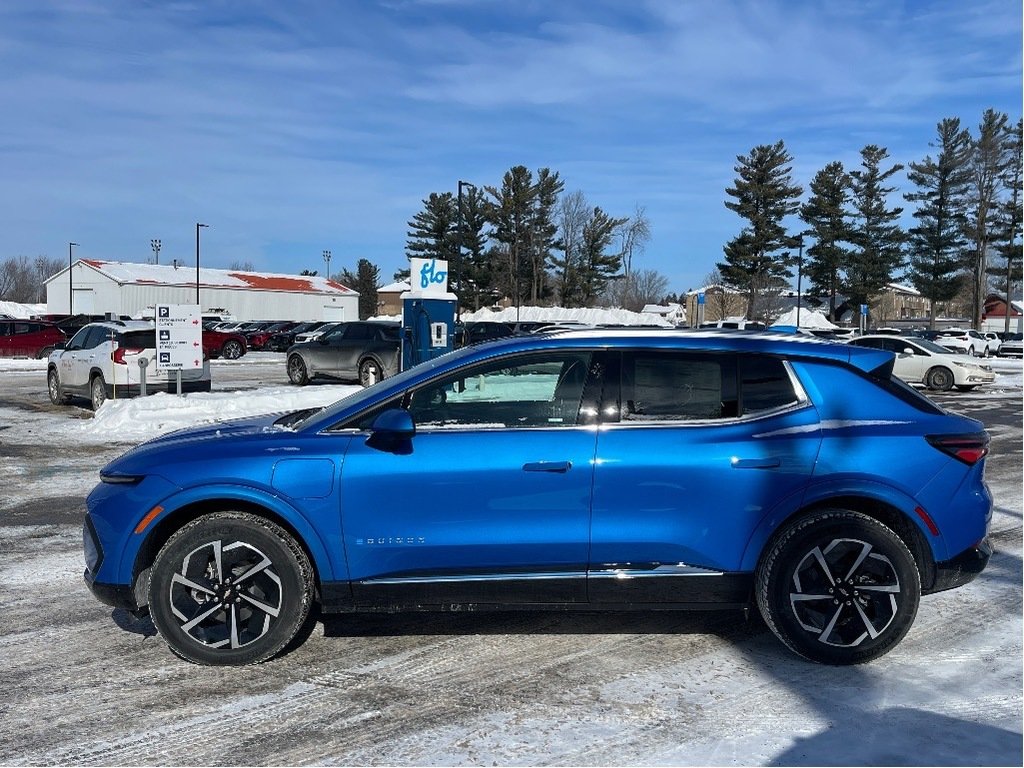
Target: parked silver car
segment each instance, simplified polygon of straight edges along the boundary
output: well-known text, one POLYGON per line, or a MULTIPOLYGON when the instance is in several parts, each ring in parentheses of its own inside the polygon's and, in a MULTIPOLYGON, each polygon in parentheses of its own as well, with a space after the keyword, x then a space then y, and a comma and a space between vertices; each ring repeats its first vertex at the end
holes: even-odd
POLYGON ((289 379, 293 384, 302 385, 319 376, 345 380, 357 380, 366 387, 397 373, 399 368, 400 342, 400 324, 393 322, 364 321, 343 323, 310 341, 293 345, 287 352, 287 371, 289 379))

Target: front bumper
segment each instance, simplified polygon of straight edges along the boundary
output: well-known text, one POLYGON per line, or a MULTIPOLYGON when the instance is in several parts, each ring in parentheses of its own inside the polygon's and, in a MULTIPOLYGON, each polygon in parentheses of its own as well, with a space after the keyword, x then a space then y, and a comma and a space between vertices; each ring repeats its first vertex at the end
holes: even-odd
POLYGON ((976 576, 982 572, 988 563, 993 551, 990 543, 987 537, 981 541, 948 561, 936 563, 936 576, 932 587, 925 592, 929 594, 955 588, 973 581, 976 576))

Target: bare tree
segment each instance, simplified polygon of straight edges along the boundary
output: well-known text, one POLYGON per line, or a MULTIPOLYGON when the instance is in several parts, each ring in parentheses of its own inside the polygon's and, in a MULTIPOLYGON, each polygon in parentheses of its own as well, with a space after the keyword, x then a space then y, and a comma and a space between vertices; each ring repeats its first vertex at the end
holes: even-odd
POLYGON ((637 205, 633 216, 620 227, 619 234, 622 244, 622 253, 624 274, 628 276, 632 274, 632 264, 634 255, 641 254, 645 250, 646 244, 651 238, 650 223, 646 217, 644 208, 637 205))
POLYGON ((229 268, 231 271, 254 272, 256 271, 252 262, 247 260, 245 261, 236 261, 231 262, 229 268))
POLYGON ((603 296, 604 302, 607 306, 621 307, 638 313, 646 304, 656 304, 666 295, 668 286, 668 278, 654 270, 642 270, 631 273, 620 279, 609 282, 603 296))
POLYGON ((30 260, 26 255, 13 258, 9 258, 0 264, 0 299, 20 303, 41 303, 46 301, 46 291, 44 282, 63 268, 64 264, 63 259, 40 256, 30 260))
POLYGON ((554 272, 556 299, 562 306, 573 306, 578 298, 580 290, 580 260, 582 251, 583 229, 590 216, 591 208, 581 190, 560 197, 557 214, 560 236, 559 243, 562 257, 550 256, 549 263, 554 272))
POLYGON ((722 275, 716 267, 704 277, 705 309, 706 313, 704 319, 708 322, 746 315, 746 300, 744 295, 730 290, 723 284, 722 275))

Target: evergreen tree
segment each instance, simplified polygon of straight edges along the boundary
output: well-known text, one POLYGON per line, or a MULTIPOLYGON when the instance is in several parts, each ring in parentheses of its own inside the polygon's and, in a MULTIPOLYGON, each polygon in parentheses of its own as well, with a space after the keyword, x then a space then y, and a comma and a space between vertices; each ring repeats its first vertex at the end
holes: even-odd
POLYGON ((1012 159, 1006 149, 1006 135, 1009 128, 1008 115, 987 109, 979 126, 978 137, 973 141, 970 159, 970 183, 967 205, 966 233, 971 245, 965 265, 971 279, 972 324, 975 329, 980 328, 981 316, 987 285, 987 267, 988 255, 993 239, 993 227, 997 209, 1000 180, 1012 159))
POLYGON ((536 189, 533 182, 532 173, 524 166, 515 166, 505 173, 500 190, 492 186, 486 186, 485 191, 490 197, 487 207, 487 216, 492 228, 490 235, 495 244, 489 251, 498 287, 503 294, 512 298, 518 307, 529 293, 531 226, 535 220, 536 189))
POLYGON ((379 278, 379 268, 365 258, 358 259, 354 285, 350 286, 359 293, 359 319, 364 320, 377 314, 378 304, 378 297, 377 290, 380 285, 379 278))
POLYGON ((952 300, 958 292, 967 244, 965 235, 966 211, 966 197, 970 183, 970 167, 971 139, 968 131, 961 129, 959 118, 946 118, 937 125, 938 141, 929 144, 937 149, 937 159, 927 156, 921 162, 909 164, 908 179, 919 191, 904 194, 905 199, 919 204, 912 215, 919 223, 910 229, 910 277, 916 289, 930 301, 930 327, 934 328, 938 303, 952 300))
POLYGON ((452 194, 446 193, 431 193, 423 202, 424 207, 408 223, 406 254, 408 258, 438 259, 451 261, 454 257, 456 243, 457 207, 452 194))
POLYGON ((487 223, 487 207, 483 191, 473 187, 462 194, 462 237, 461 274, 457 276, 460 301, 463 306, 472 306, 475 311, 481 308, 483 297, 489 295, 495 290, 492 266, 486 252, 487 239, 484 231, 487 223))
POLYGON ((829 295, 829 320, 835 320, 836 298, 840 288, 840 270, 845 265, 849 249, 843 244, 850 241, 852 236, 849 225, 846 207, 848 201, 850 180, 841 162, 831 162, 817 173, 809 186, 811 194, 807 202, 801 208, 801 218, 809 227, 809 232, 815 243, 805 251, 807 259, 803 267, 803 273, 809 278, 811 287, 815 293, 829 295))
POLYGON ((610 217, 599 207, 595 207, 582 227, 580 249, 580 269, 579 280, 581 306, 593 306, 595 300, 604 290, 609 279, 619 271, 622 262, 620 253, 608 253, 607 249, 614 239, 617 228, 629 220, 625 218, 619 219, 610 217))
POLYGON ((888 156, 888 149, 868 144, 861 151, 861 170, 850 171, 852 204, 851 241, 854 246, 847 256, 843 286, 849 302, 854 306, 866 304, 892 281, 894 273, 904 262, 903 246, 906 241, 906 235, 898 222, 903 212, 902 207, 887 208, 887 199, 897 188, 885 184, 891 177, 903 169, 903 165, 895 164, 883 171, 880 166, 888 156))
POLYGON ((738 156, 734 169, 739 176, 726 193, 735 200, 724 204, 748 222, 739 235, 725 246, 725 261, 717 264, 726 284, 747 293, 747 317, 752 318, 759 309, 759 297, 762 292, 774 290, 783 278, 790 277, 789 254, 779 253, 792 245, 793 240, 787 236, 781 221, 798 210, 802 189, 793 183, 791 175, 791 158, 780 139, 775 145, 756 145, 748 156, 738 156))
POLYGON ((537 173, 537 181, 534 192, 535 202, 529 229, 530 246, 529 250, 530 264, 530 289, 529 298, 532 304, 537 304, 551 292, 547 284, 546 268, 552 249, 557 243, 558 227, 554 220, 559 196, 565 187, 557 172, 552 173, 549 168, 541 168, 537 173))
MULTIPOLYGON (((996 278, 995 285, 1005 296, 1008 309, 1015 295, 1015 288, 1022 280, 1021 236, 1024 229, 1024 207, 1022 203, 1022 179, 1024 175, 1024 127, 1019 119, 1016 126, 1004 136, 1003 144, 1008 160, 999 180, 1004 193, 997 203, 993 226, 993 239, 997 258, 1001 260, 1001 265, 990 267, 990 274, 996 278)), ((1006 312, 1004 330, 1010 332, 1010 313, 1006 312)))

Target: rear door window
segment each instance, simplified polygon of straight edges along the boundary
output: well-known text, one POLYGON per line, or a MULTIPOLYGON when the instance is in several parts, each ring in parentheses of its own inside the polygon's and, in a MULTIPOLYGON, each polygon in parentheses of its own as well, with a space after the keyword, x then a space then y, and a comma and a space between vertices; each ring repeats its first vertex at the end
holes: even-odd
POLYGON ((744 355, 739 357, 741 377, 740 381, 742 410, 744 415, 783 408, 799 402, 789 371, 781 359, 760 355, 744 355))

